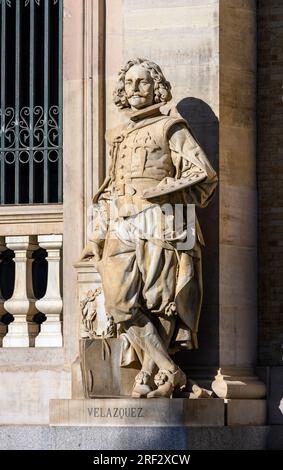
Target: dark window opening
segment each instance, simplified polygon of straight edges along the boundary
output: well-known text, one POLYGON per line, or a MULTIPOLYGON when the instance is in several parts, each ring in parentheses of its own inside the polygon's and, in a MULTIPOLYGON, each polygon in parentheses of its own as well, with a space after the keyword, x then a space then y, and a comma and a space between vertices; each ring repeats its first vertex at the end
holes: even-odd
POLYGON ((0 120, 1 124, 0 135, 0 204, 16 204, 55 203, 62 202, 62 48, 63 0, 0 0, 0 120))

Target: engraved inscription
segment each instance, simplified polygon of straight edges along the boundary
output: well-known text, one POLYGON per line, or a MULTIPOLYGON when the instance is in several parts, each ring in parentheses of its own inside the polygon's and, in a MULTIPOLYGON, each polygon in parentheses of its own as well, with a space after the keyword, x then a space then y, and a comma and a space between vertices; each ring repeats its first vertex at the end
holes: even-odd
POLYGON ((133 407, 127 407, 123 408, 113 407, 104 408, 100 407, 88 407, 87 409, 89 417, 98 418, 121 418, 119 419, 128 418, 140 418, 144 417, 143 410, 143 408, 133 407))

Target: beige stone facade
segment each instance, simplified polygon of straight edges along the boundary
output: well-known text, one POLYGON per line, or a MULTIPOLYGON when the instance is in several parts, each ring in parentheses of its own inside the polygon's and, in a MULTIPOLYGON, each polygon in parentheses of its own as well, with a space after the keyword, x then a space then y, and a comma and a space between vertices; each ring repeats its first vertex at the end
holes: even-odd
MULTIPOLYGON (((255 377, 257 342, 257 211, 256 154, 256 1, 250 0, 64 0, 63 80, 64 200, 62 205, 0 207, 0 247, 6 243, 2 237, 28 237, 27 245, 45 243, 46 250, 60 250, 63 269, 58 271, 57 294, 60 286, 63 301, 62 322, 62 347, 58 339, 61 314, 58 308, 50 313, 50 328, 45 333, 57 338, 48 344, 35 339, 34 345, 23 347, 4 345, 0 349, 0 385, 1 407, 0 424, 47 424, 49 420, 49 399, 70 399, 72 395, 72 375, 78 362, 80 317, 77 276, 80 281, 80 290, 89 283, 91 269, 82 265, 74 267, 86 241, 91 201, 105 174, 108 150, 104 140, 104 131, 123 122, 123 117, 112 104, 112 94, 120 66, 133 57, 145 57, 158 63, 172 85, 173 101, 166 106, 174 107, 187 120, 219 176, 219 191, 212 205, 203 211, 201 221, 207 245, 204 254, 204 304, 200 326, 199 351, 181 353, 178 359, 183 369, 203 383, 211 383, 220 368, 213 390, 220 386, 223 399, 230 399, 231 423, 238 423, 238 403, 232 405, 233 399, 243 398, 239 383, 252 391, 244 396, 254 400, 265 395, 264 387, 255 377), (62 235, 63 249, 51 243, 49 235, 62 235)), ((260 412, 252 402, 260 416, 260 425, 264 420, 264 405, 260 399, 260 412)), ((249 422, 255 422, 252 415, 249 422)))

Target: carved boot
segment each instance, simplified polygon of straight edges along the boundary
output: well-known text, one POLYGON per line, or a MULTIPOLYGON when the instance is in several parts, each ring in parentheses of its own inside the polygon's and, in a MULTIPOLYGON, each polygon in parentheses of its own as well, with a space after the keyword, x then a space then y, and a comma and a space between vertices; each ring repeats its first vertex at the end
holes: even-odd
POLYGON ((159 370, 158 374, 155 376, 154 381, 157 387, 157 389, 147 394, 147 398, 170 398, 174 389, 181 389, 185 387, 186 383, 186 375, 179 367, 175 372, 173 372, 166 370, 159 370))
POLYGON ((151 376, 148 372, 141 370, 137 375, 135 379, 135 383, 132 392, 132 397, 137 398, 139 398, 146 397, 148 393, 152 391, 152 388, 148 385, 151 376))

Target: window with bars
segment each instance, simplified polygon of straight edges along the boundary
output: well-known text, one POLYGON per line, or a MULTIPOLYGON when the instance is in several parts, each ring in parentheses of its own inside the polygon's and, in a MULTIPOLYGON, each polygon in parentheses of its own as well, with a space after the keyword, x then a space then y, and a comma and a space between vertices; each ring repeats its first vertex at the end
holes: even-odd
POLYGON ((0 22, 0 51, 1 55, 0 84, 0 118, 1 122, 0 143, 0 204, 29 204, 62 202, 62 52, 63 0, 0 0, 1 15, 0 22))

